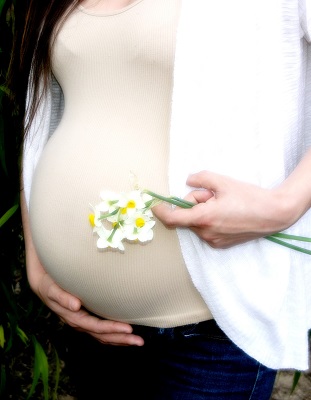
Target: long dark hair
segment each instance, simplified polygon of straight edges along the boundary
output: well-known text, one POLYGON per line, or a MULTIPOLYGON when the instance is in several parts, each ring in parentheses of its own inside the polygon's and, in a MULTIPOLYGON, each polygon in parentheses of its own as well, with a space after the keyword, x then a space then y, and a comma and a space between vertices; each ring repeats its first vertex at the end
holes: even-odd
POLYGON ((51 74, 51 50, 53 43, 53 38, 64 20, 76 6, 82 2, 82 0, 27 0, 22 11, 23 17, 16 29, 15 41, 13 48, 11 62, 8 74, 8 86, 12 95, 12 99, 20 115, 23 127, 21 141, 27 133, 30 124, 33 119, 39 104, 48 87, 51 74), (31 90, 32 95, 26 111, 26 103, 27 87, 31 90), (27 111, 27 121, 24 120, 27 111))

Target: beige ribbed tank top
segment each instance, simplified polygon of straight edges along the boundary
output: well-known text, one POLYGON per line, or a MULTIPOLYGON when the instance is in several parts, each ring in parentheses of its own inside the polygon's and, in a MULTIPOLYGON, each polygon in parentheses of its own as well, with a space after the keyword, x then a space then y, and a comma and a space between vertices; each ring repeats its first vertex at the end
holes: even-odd
POLYGON ((30 219, 34 242, 40 258, 47 271, 63 288, 79 297, 86 308, 104 318, 151 326, 170 327, 197 322, 211 318, 211 314, 193 285, 184 263, 175 230, 168 230, 158 220, 154 229, 154 239, 146 245, 125 243, 125 252, 97 249, 96 240, 88 220, 90 209, 89 204, 98 204, 100 191, 106 189, 120 192, 132 190, 130 177, 131 171, 136 175, 140 186, 168 196, 168 176, 169 132, 175 39, 180 0, 141 0, 115 12, 106 13, 79 8, 66 21, 57 36, 52 56, 53 73, 63 89, 65 100, 65 111, 59 126, 46 146, 36 169, 30 198, 30 219))

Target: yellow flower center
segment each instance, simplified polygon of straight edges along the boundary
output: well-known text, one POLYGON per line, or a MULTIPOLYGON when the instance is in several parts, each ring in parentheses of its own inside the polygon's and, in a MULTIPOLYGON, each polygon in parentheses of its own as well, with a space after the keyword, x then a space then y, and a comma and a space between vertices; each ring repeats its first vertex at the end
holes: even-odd
POLYGON ((138 228, 142 228, 145 224, 145 220, 142 218, 140 217, 136 219, 135 223, 138 228))
POLYGON ((95 225, 95 215, 93 214, 89 214, 89 221, 92 227, 96 226, 95 225))
POLYGON ((129 200, 129 202, 127 204, 127 208, 135 208, 136 206, 136 204, 134 200, 129 200))
POLYGON ((121 210, 121 214, 123 214, 123 215, 127 213, 127 207, 122 208, 119 210, 121 210))

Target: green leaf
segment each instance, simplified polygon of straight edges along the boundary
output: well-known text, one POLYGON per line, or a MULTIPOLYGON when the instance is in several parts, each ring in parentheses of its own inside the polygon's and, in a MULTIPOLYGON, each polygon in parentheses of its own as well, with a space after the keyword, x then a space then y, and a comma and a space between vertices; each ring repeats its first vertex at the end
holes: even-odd
POLYGON ((0 0, 0 15, 1 17, 2 10, 5 4, 6 0, 0 0))
POLYGON ((16 204, 10 208, 0 219, 0 227, 4 225, 14 214, 20 205, 16 204))
MULTIPOLYGON (((0 85, 0 92, 3 92, 4 94, 9 95, 10 93, 10 92, 9 88, 3 85, 0 85)), ((1 0, 0 1, 0 14, 1 12, 1 0)))
POLYGON ((8 175, 7 166, 6 167, 5 148, 5 136, 4 119, 4 115, 1 108, 3 95, 3 90, 1 86, 0 87, 0 163, 3 170, 6 176, 8 175))
POLYGON ((19 337, 25 345, 27 345, 29 341, 29 339, 24 331, 17 325, 16 328, 16 332, 19 337))
POLYGON ((296 370, 294 375, 292 387, 290 395, 292 395, 298 383, 301 376, 301 372, 296 370))
POLYGON ((10 351, 13 345, 13 334, 11 328, 10 330, 10 325, 8 324, 9 331, 9 335, 10 336, 6 337, 6 346, 4 352, 7 353, 10 351))
POLYGON ((43 384, 44 394, 44 400, 49 400, 48 381, 48 376, 49 372, 47 355, 41 345, 33 335, 32 337, 35 352, 34 357, 33 380, 27 399, 30 399, 33 394, 38 383, 40 378, 41 378, 43 384))
POLYGON ((3 325, 0 325, 0 347, 4 348, 5 340, 4 330, 3 325))
POLYGON ((7 315, 9 323, 8 325, 9 327, 9 337, 6 338, 6 346, 5 351, 6 353, 10 351, 13 345, 14 335, 16 333, 17 321, 17 316, 12 314, 12 313, 7 312, 7 315))

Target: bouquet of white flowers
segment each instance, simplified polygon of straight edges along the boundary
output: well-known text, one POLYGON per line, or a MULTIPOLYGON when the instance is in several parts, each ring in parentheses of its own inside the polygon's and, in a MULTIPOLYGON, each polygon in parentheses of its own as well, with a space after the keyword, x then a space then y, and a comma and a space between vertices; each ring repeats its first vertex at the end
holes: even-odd
MULTIPOLYGON (((113 248, 124 251, 123 240, 134 242, 147 242, 152 240, 153 236, 153 229, 155 222, 151 208, 162 201, 184 208, 192 208, 195 204, 177 197, 166 197, 148 190, 142 190, 136 189, 130 192, 117 194, 111 191, 102 191, 100 194, 101 202, 95 206, 92 206, 93 212, 89 217, 90 222, 93 227, 93 232, 98 235, 97 245, 98 249, 113 248)), ((289 241, 311 242, 311 238, 281 233, 276 233, 265 237, 265 239, 300 252, 311 255, 311 250, 295 245, 289 241)))
POLYGON ((147 242, 153 239, 153 228, 155 224, 151 208, 155 203, 154 198, 140 190, 134 190, 128 193, 122 193, 118 194, 110 191, 102 191, 100 194, 101 202, 93 207, 93 212, 89 217, 94 233, 98 234, 97 247, 100 249, 111 247, 124 251, 123 239, 133 242, 147 242))

